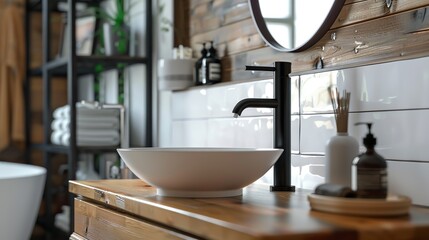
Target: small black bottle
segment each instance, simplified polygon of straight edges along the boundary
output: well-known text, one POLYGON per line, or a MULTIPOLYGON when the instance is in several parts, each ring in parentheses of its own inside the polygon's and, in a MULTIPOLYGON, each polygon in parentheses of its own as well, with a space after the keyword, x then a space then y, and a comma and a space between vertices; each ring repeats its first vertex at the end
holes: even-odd
POLYGON ((211 41, 211 45, 208 51, 207 57, 202 60, 202 84, 212 84, 217 83, 221 81, 221 64, 220 60, 217 56, 216 50, 213 45, 213 41, 211 41))
POLYGON ((206 44, 207 43, 202 43, 203 47, 201 51, 201 57, 196 61, 194 71, 194 84, 197 85, 202 85, 202 62, 207 56, 208 52, 205 46, 206 44))
POLYGON ((375 152, 374 148, 376 144, 376 139, 371 132, 372 123, 358 123, 355 125, 367 124, 369 132, 363 140, 363 145, 367 148, 366 152, 360 155, 354 159, 352 167, 352 184, 353 190, 355 190, 358 198, 373 198, 382 199, 387 197, 387 164, 384 158, 375 152))

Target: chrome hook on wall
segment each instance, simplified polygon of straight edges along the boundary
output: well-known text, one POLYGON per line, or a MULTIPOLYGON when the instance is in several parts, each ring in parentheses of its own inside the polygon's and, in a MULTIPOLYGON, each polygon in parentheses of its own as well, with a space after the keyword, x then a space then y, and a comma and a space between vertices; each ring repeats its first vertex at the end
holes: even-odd
POLYGON ((386 7, 390 9, 392 5, 393 1, 394 0, 385 0, 386 7))

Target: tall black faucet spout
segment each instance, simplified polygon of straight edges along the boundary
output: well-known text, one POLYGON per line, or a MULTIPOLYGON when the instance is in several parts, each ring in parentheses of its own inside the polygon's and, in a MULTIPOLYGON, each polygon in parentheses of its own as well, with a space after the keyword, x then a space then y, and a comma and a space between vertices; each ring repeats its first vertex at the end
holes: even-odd
POLYGON ((274 183, 271 187, 271 191, 294 191, 295 187, 291 185, 291 146, 290 142, 291 138, 291 81, 289 75, 291 72, 291 63, 287 62, 275 62, 275 66, 246 66, 246 70, 261 71, 274 71, 274 99, 258 99, 252 98, 244 99, 237 103, 232 112, 234 113, 234 117, 238 117, 245 108, 253 107, 274 108, 274 147, 279 148, 284 150, 274 166, 274 183))
POLYGON ((241 115, 242 111, 245 109, 250 107, 255 108, 276 108, 278 105, 278 101, 275 99, 264 99, 252 98, 248 98, 242 100, 236 104, 232 112, 234 113, 234 117, 242 116, 241 115))

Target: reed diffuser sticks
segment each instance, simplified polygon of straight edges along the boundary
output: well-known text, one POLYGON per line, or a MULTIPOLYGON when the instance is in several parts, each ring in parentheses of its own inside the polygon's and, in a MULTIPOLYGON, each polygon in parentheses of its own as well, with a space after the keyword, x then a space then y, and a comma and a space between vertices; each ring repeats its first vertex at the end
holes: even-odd
POLYGON ((341 96, 340 93, 337 88, 333 89, 333 87, 328 87, 328 90, 333 108, 338 133, 347 133, 348 131, 348 119, 349 109, 350 99, 351 93, 346 91, 344 89, 341 96))

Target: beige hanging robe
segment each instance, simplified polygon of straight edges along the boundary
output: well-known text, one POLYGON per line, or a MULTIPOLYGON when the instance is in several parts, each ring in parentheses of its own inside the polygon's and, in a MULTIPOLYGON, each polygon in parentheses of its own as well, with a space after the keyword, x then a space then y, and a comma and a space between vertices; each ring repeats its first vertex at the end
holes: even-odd
POLYGON ((23 83, 25 64, 24 21, 24 9, 13 4, 10 4, 4 8, 3 13, 0 23, 0 151, 7 147, 13 142, 22 142, 25 140, 24 125, 24 115, 23 83))

